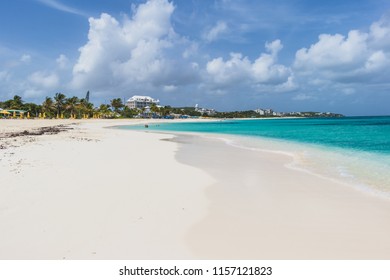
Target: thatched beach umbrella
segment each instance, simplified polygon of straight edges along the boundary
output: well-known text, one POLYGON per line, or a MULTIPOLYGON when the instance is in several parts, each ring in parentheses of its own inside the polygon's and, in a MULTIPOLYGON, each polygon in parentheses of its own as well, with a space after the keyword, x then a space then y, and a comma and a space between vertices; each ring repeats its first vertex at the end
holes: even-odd
POLYGON ((1 114, 6 115, 10 115, 11 113, 5 110, 1 110, 0 113, 1 114))
POLYGON ((11 113, 5 110, 1 110, 0 113, 0 114, 4 114, 8 115, 11 114, 11 113))

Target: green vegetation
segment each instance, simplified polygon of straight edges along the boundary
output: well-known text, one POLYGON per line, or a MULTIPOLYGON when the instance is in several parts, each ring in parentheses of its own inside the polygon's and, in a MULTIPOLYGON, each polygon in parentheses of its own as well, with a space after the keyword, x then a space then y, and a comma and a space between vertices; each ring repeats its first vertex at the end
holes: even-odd
POLYGON ((96 109, 94 105, 85 99, 80 99, 75 96, 67 98, 63 93, 56 93, 53 98, 49 97, 46 97, 42 104, 25 103, 19 95, 15 95, 14 98, 0 103, 0 108, 7 110, 20 110, 28 112, 31 118, 37 117, 54 118, 80 118, 103 117, 113 117, 114 113, 110 110, 110 105, 102 106, 96 109))
POLYGON ((217 113, 213 117, 220 118, 254 118, 287 117, 304 117, 308 118, 331 117, 343 117, 343 115, 339 114, 332 113, 314 112, 302 112, 280 113, 274 113, 274 112, 267 114, 261 114, 255 111, 251 110, 247 111, 243 111, 227 112, 215 112, 217 113))
POLYGON ((89 91, 86 98, 79 98, 75 96, 69 97, 62 93, 57 93, 53 97, 46 97, 42 104, 25 103, 20 96, 16 95, 11 99, 0 103, 0 108, 7 110, 22 110, 28 112, 30 117, 55 118, 131 118, 139 117, 148 118, 175 118, 202 117, 225 118, 256 118, 279 117, 341 117, 344 115, 331 113, 310 112, 277 113, 270 110, 255 110, 227 112, 203 111, 193 107, 176 107, 151 105, 150 109, 130 109, 124 104, 121 98, 115 98, 110 100, 110 104, 102 104, 96 108, 89 100, 89 91))
POLYGON ((218 118, 252 118, 269 117, 267 116, 263 116, 259 114, 252 110, 248 110, 250 111, 243 111, 225 112, 216 112, 215 117, 218 118))

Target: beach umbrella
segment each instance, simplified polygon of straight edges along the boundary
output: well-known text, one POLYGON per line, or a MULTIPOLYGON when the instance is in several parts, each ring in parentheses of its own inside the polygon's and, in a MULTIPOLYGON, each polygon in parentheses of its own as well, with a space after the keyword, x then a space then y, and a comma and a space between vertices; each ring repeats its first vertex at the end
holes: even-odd
POLYGON ((16 111, 13 112, 13 117, 16 118, 16 111))
POLYGON ((1 114, 7 115, 11 114, 11 113, 5 110, 1 110, 0 113, 1 114))
POLYGON ((27 116, 27 118, 30 118, 30 113, 28 111, 27 116))
POLYGON ((46 115, 44 111, 43 116, 43 118, 46 118, 46 115))

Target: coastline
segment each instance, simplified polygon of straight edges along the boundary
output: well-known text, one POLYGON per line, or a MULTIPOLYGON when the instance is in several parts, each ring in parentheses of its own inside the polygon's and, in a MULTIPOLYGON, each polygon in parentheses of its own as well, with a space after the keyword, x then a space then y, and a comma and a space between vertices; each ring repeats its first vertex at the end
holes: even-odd
POLYGON ((0 229, 3 237, 0 241, 0 259, 390 259, 390 254, 390 201, 365 194, 345 185, 288 167, 292 160, 289 155, 247 150, 230 145, 210 135, 106 129, 113 126, 149 122, 142 120, 79 120, 76 124, 53 121, 10 121, 7 129, 2 129, 0 133, 50 125, 67 125, 71 129, 52 135, 28 136, 0 139, 2 143, 9 142, 5 149, 1 149, 0 174, 6 184, 0 185, 0 229))
POLYGON ((290 167, 293 154, 273 153, 249 150, 227 144, 224 140, 212 135, 193 135, 178 134, 176 139, 181 145, 176 157, 181 162, 203 169, 215 179, 216 183, 207 189, 207 197, 211 203, 207 216, 189 232, 188 239, 194 251, 204 257, 211 259, 358 259, 390 259, 390 242, 388 238, 390 231, 390 202, 387 198, 371 195, 331 179, 290 167))

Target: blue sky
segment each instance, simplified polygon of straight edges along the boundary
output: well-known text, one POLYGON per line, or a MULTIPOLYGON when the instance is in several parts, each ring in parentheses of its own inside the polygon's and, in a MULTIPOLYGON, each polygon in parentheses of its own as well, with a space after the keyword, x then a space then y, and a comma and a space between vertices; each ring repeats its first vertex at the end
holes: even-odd
POLYGON ((117 97, 126 99, 134 95, 149 95, 161 100, 162 105, 191 106, 197 104, 222 111, 270 108, 279 111, 330 111, 353 115, 390 115, 390 1, 374 0, 313 1, 309 0, 85 0, 14 0, 0 2, 0 100, 12 98, 16 93, 28 102, 42 102, 44 98, 61 91, 68 96, 84 97, 88 89, 95 105, 117 97))

